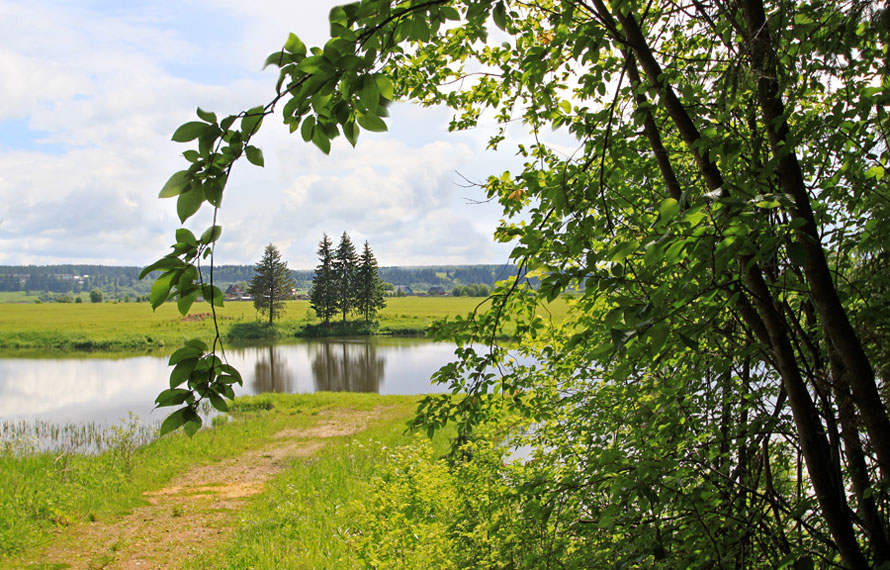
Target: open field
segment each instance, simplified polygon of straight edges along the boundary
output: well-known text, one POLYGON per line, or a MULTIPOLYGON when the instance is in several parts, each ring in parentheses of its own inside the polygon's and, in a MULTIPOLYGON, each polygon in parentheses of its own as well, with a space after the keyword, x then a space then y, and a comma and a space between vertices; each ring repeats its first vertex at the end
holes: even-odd
MULTIPOLYGON (((39 568, 223 567, 223 562, 239 567, 238 555, 265 569, 283 561, 290 567, 333 568, 353 556, 345 542, 334 540, 338 528, 349 523, 337 508, 354 497, 361 485, 371 479, 388 449, 412 441, 405 431, 405 421, 414 413, 415 397, 320 393, 311 395, 265 395, 237 400, 233 407, 233 421, 219 423, 211 430, 202 430, 191 439, 178 432, 138 449, 128 448, 125 442, 98 457, 58 453, 21 455, 0 446, 0 477, 5 483, 0 490, 0 569, 39 568), (287 501, 293 510, 280 511, 281 501, 287 501), (276 549, 267 548, 275 536, 276 549)), ((442 450, 444 438, 436 438, 442 450)))
MULTIPOLYGON (((213 338, 213 322, 209 314, 209 306, 196 304, 191 315, 182 318, 173 303, 164 304, 153 312, 147 303, 54 304, 0 304, 0 349, 32 349, 130 351, 158 350, 176 346, 191 338, 213 338)), ((448 316, 467 315, 485 301, 479 298, 457 297, 403 297, 388 299, 387 306, 379 315, 377 334, 422 334, 434 320, 448 316)), ((228 340, 306 336, 305 326, 317 323, 307 301, 289 301, 283 319, 277 321, 274 331, 269 331, 258 317, 251 302, 230 302, 218 310, 220 331, 228 340)), ((567 302, 560 299, 549 305, 548 309, 555 321, 562 320, 566 314, 567 302)), ((362 332, 359 328, 335 332, 362 332)))
POLYGON ((33 294, 29 295, 24 291, 16 291, 12 292, 0 291, 0 303, 30 303, 39 299, 39 294, 33 294))

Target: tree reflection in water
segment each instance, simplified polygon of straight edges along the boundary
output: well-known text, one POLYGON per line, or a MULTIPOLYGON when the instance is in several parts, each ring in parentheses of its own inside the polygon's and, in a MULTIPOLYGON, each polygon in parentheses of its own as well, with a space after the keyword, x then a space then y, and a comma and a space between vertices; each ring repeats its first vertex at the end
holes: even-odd
POLYGON ((346 341, 342 340, 321 340, 313 346, 312 368, 316 391, 341 391, 378 393, 384 378, 385 357, 377 355, 376 346, 369 340, 346 341))
POLYGON ((293 393, 295 389, 294 373, 288 365, 287 359, 282 355, 282 351, 278 347, 269 346, 266 351, 261 348, 257 350, 257 359, 255 365, 255 371, 253 383, 254 393, 278 392, 283 393, 293 393))

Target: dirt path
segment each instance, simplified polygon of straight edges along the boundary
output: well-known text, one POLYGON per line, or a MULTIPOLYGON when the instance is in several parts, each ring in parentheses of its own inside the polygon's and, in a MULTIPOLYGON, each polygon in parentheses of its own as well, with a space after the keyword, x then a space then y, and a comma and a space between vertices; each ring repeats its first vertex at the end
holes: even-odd
POLYGON ((235 525, 237 511, 244 506, 249 498, 263 491, 268 481, 288 466, 293 459, 312 455, 324 446, 326 438, 355 434, 363 430, 382 413, 380 409, 371 411, 337 410, 335 414, 320 412, 322 418, 318 425, 305 429, 288 429, 276 434, 274 441, 264 447, 227 460, 193 469, 171 480, 167 487, 145 494, 148 504, 117 520, 80 525, 70 530, 69 535, 44 551, 34 567, 79 570, 149 570, 175 568, 179 562, 206 551, 225 538, 235 525))

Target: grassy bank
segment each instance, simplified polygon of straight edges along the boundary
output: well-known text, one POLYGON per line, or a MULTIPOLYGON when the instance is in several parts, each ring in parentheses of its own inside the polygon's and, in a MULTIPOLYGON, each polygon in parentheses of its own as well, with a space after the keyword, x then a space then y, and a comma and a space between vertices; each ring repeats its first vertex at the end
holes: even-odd
MULTIPOLYGON (((259 570, 276 570, 282 568, 321 570, 364 567, 350 536, 356 510, 352 504, 368 498, 368 483, 380 475, 387 465, 394 450, 424 436, 407 434, 402 421, 384 421, 352 438, 342 439, 329 445, 310 461, 296 463, 273 482, 259 499, 251 504, 241 516, 241 523, 222 549, 189 560, 183 567, 189 570, 232 570, 248 568, 259 570)), ((437 454, 445 453, 448 446, 448 434, 440 434, 431 442, 437 454)), ((391 410, 396 417, 399 410, 391 410)))
MULTIPOLYGON (((64 527, 111 519, 145 502, 142 493, 160 488, 175 475, 197 465, 210 463, 241 454, 269 442, 273 435, 285 429, 299 429, 316 424, 323 409, 334 415, 338 409, 365 410, 385 406, 383 414, 368 433, 360 435, 359 442, 372 438, 394 445, 410 438, 404 434, 404 423, 414 410, 415 398, 341 393, 321 393, 309 395, 266 395, 238 400, 233 407, 234 421, 223 423, 211 430, 203 430, 191 439, 177 433, 140 448, 129 447, 125 441, 94 457, 65 453, 23 454, 14 452, 13 446, 0 447, 0 509, 0 569, 16 568, 64 527)), ((336 502, 328 502, 333 493, 348 489, 362 479, 375 463, 373 455, 352 452, 361 444, 348 444, 350 437, 331 439, 319 461, 297 462, 291 471, 277 481, 266 499, 258 503, 248 519, 259 523, 258 527, 247 526, 238 536, 241 541, 274 539, 277 534, 262 529, 263 511, 273 501, 285 500, 282 492, 294 500, 293 485, 299 485, 300 497, 316 495, 303 506, 321 514, 336 507, 336 502)), ((318 525, 317 533, 328 532, 324 516, 312 515, 300 528, 303 533, 312 525, 318 525)))
MULTIPOLYGON (((196 305, 195 313, 183 319, 173 303, 164 304, 153 312, 145 303, 55 304, 0 304, 0 349, 49 349, 73 351, 147 351, 179 346, 184 341, 193 338, 211 339, 215 330, 206 305, 196 305)), ((433 321, 448 316, 465 315, 476 309, 483 300, 477 298, 457 297, 404 297, 388 299, 386 308, 380 312, 376 327, 368 328, 363 323, 343 324, 335 322, 328 326, 320 326, 307 301, 289 301, 284 317, 271 328, 258 318, 251 303, 231 302, 218 309, 220 331, 229 341, 359 334, 423 334, 433 321)), ((565 315, 568 303, 560 298, 547 308, 554 319, 561 320, 565 315)))

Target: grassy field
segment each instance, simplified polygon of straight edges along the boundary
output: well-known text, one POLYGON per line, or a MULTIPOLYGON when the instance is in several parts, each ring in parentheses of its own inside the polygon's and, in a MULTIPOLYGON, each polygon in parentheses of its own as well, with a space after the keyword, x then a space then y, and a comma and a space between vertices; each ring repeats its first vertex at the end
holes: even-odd
POLYGON ((4 292, 4 291, 0 293, 0 303, 18 303, 33 302, 39 299, 39 294, 28 295, 25 291, 4 292))
MULTIPOLYGON (((332 529, 341 523, 336 506, 349 498, 348 494, 369 477, 383 451, 370 440, 392 446, 408 442, 412 437, 405 434, 405 422, 415 409, 415 397, 338 393, 322 393, 307 395, 265 395, 237 400, 233 408, 234 421, 226 422, 189 438, 178 432, 140 448, 129 448, 125 438, 101 455, 89 456, 66 453, 22 454, 12 445, 0 445, 0 542, 0 570, 21 567, 22 562, 39 555, 40 548, 53 540, 63 548, 78 549, 77 543, 64 543, 78 534, 61 530, 96 521, 109 522, 146 501, 142 493, 160 488, 174 476, 196 466, 220 461, 268 444, 275 433, 290 429, 304 429, 317 423, 323 410, 326 419, 335 418, 339 410, 383 410, 371 429, 355 437, 330 437, 318 460, 295 462, 250 509, 234 542, 211 564, 205 556, 193 563, 199 567, 227 568, 240 556, 257 556, 268 541, 300 536, 299 556, 305 567, 336 567, 337 557, 347 556, 344 545, 331 545, 332 529), (299 504, 299 516, 284 515, 276 506, 299 497, 310 497, 299 504), (327 559, 331 548, 340 549, 324 566, 314 564, 327 559)), ((294 547, 266 550, 269 560, 256 567, 274 567, 276 560, 295 560, 294 547)))
MULTIPOLYGON (((213 324, 206 305, 196 305, 192 314, 183 319, 172 303, 164 304, 153 312, 147 303, 57 304, 11 304, 0 304, 0 349, 40 349, 118 351, 141 351, 170 349, 191 338, 213 338, 213 324)), ((389 299, 386 307, 379 315, 377 334, 422 334, 434 320, 448 316, 465 315, 480 306, 482 299, 462 297, 405 297, 389 299)), ((231 302, 218 310, 221 333, 229 340, 307 336, 307 327, 317 323, 307 301, 289 301, 284 316, 271 332, 257 316, 251 303, 231 302)), ((567 302, 559 299, 547 307, 554 319, 561 320, 566 314, 567 302)), ((351 328, 341 332, 361 332, 360 328, 351 328)))

